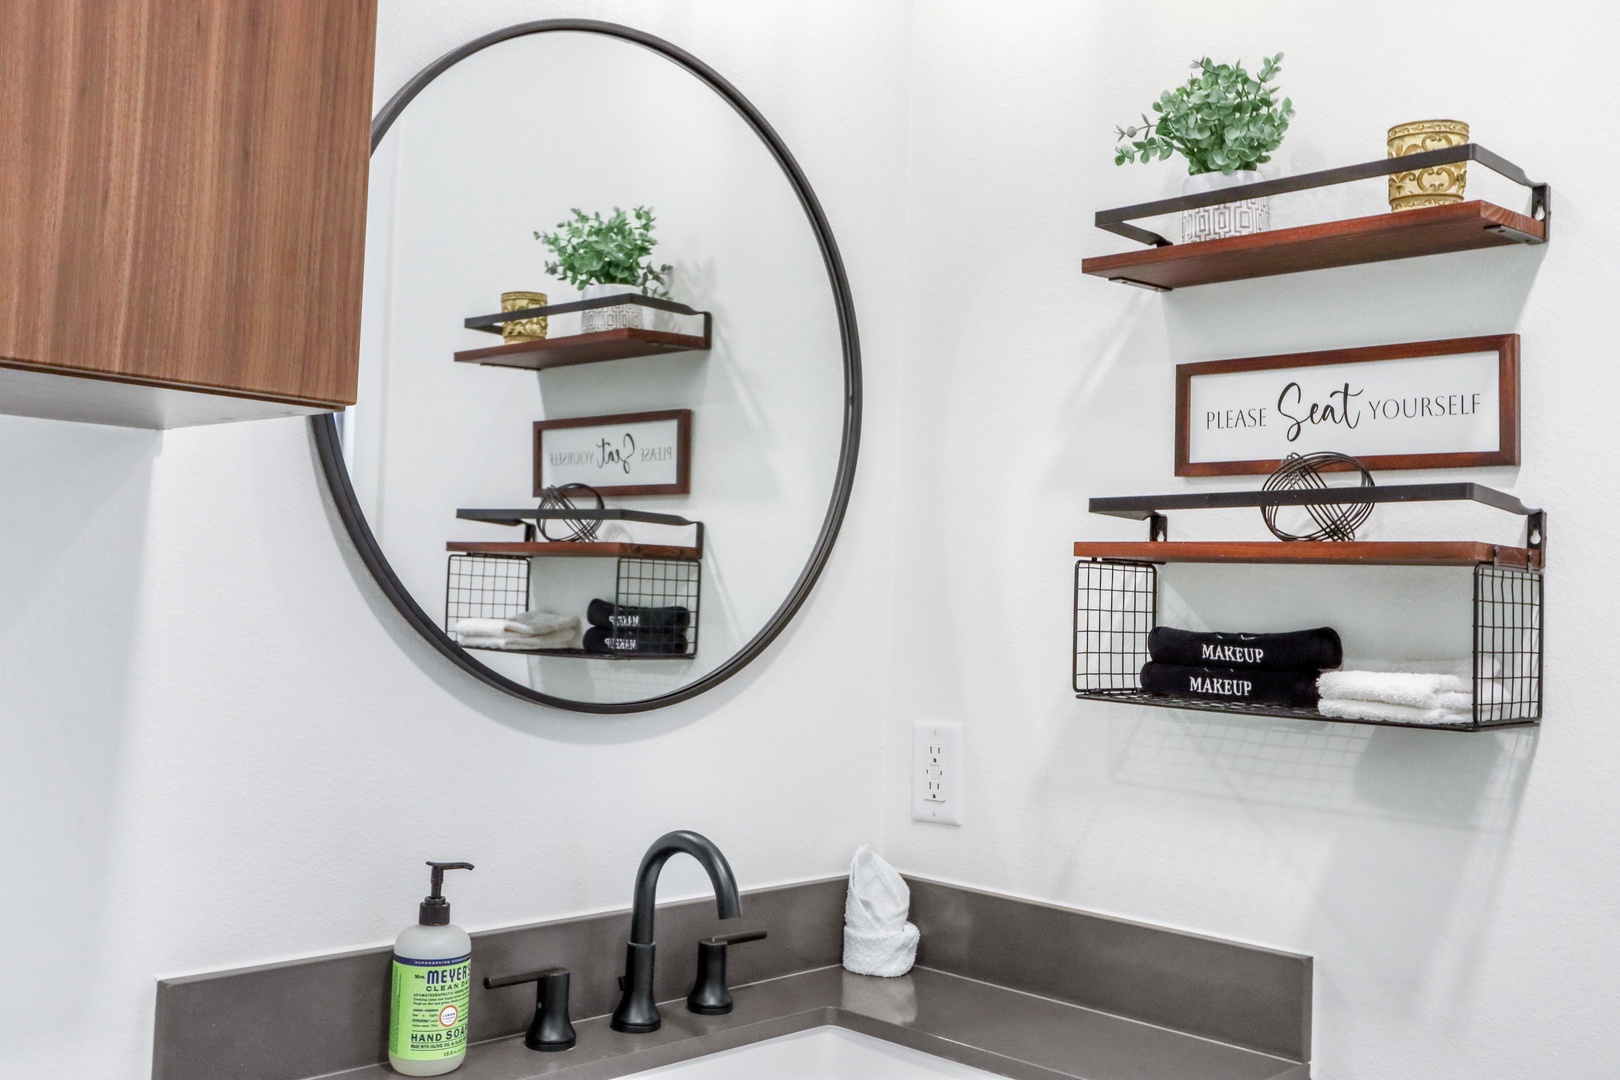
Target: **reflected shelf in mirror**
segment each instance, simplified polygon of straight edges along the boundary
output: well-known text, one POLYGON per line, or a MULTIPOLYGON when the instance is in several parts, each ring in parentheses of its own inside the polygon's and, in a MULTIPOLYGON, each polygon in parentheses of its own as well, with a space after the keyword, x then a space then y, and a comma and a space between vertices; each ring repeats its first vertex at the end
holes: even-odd
POLYGON ((464 327, 499 335, 504 323, 553 318, 558 315, 601 308, 640 307, 654 323, 653 327, 625 326, 603 330, 562 335, 455 352, 455 362, 533 370, 710 349, 712 336, 712 314, 667 299, 635 294, 617 295, 467 318, 464 327))

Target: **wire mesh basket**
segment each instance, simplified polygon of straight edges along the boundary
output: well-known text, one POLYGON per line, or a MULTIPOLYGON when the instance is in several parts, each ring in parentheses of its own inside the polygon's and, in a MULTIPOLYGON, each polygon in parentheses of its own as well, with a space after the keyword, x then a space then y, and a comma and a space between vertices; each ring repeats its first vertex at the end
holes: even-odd
MULTIPOLYGON (((656 609, 684 609, 681 626, 648 638, 610 627, 595 638, 600 648, 501 648, 497 651, 525 654, 619 660, 684 659, 696 656, 700 622, 701 560, 619 556, 616 561, 612 611, 656 609)), ((447 634, 464 647, 481 648, 464 643, 454 629, 461 620, 471 618, 510 619, 533 608, 533 576, 530 556, 458 552, 448 556, 444 625, 447 634)))
POLYGON ((1147 636, 1158 623, 1159 573, 1157 564, 1132 560, 1080 559, 1075 570, 1074 649, 1073 686, 1076 697, 1189 710, 1466 731, 1538 723, 1542 715, 1544 590, 1542 571, 1485 563, 1473 566, 1473 703, 1471 722, 1464 724, 1403 723, 1325 717, 1314 708, 1273 706, 1146 693, 1141 686, 1140 670, 1150 659, 1147 636))

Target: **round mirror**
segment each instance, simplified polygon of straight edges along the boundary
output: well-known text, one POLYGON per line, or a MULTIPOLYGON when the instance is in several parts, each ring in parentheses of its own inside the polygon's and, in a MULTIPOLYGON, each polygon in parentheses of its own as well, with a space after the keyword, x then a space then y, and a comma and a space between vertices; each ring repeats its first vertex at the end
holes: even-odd
POLYGON ((850 494, 859 432, 861 375, 853 310, 839 254, 818 203, 789 152, 754 108, 714 71, 670 44, 621 26, 564 19, 516 26, 467 44, 420 73, 374 121, 358 404, 347 413, 313 420, 324 470, 343 520, 368 567, 404 616, 456 665, 509 693, 552 706, 620 713, 671 704, 716 685, 761 653, 801 606, 830 552, 850 494))

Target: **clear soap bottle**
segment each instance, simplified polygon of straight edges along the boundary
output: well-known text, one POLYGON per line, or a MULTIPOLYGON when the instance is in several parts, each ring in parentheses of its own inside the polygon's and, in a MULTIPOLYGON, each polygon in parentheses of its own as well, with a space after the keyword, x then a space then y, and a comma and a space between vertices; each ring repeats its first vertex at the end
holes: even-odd
POLYGON ((450 905, 442 894, 444 870, 474 868, 469 862, 431 862, 431 892, 420 904, 418 924, 401 931, 394 946, 388 1052, 393 1070, 405 1076, 438 1076, 453 1071, 465 1061, 467 1045, 467 1015, 470 992, 471 939, 463 929, 450 923, 450 905))

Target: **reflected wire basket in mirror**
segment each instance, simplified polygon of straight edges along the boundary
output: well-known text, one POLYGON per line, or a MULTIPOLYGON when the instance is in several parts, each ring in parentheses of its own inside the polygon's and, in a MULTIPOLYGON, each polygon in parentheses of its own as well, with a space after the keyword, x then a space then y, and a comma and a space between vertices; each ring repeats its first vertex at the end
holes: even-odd
MULTIPOLYGON (((1373 504, 1367 501, 1342 504, 1309 504, 1298 507, 1307 514, 1316 527, 1305 533, 1292 533, 1278 525, 1279 504, 1268 504, 1260 507, 1266 527, 1281 541, 1350 541, 1355 539, 1355 532, 1371 515, 1373 504)), ((1359 488, 1374 487, 1372 476, 1359 460, 1341 453, 1322 451, 1305 454, 1289 454, 1261 486, 1263 492, 1314 489, 1327 491, 1330 487, 1320 474, 1325 469, 1349 470, 1359 473, 1359 488)))

